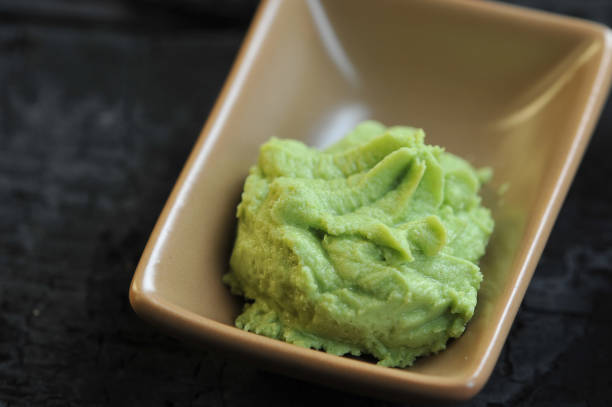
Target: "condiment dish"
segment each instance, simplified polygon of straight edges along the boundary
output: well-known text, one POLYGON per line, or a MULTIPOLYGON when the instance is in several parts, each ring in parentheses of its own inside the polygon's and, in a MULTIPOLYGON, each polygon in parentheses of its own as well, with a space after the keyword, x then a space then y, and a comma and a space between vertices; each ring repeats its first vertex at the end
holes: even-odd
POLYGON ((173 335, 226 351, 229 355, 254 361, 264 368, 351 391, 386 399, 467 400, 479 391, 490 376, 607 95, 610 83, 611 31, 598 24, 502 4, 477 1, 437 0, 294 0, 263 0, 222 92, 170 196, 145 249, 130 287, 130 301, 137 314, 173 335), (220 280, 228 268, 236 225, 235 212, 249 167, 256 162, 259 146, 272 136, 298 139, 315 146, 327 146, 363 119, 376 119, 388 125, 409 125, 425 129, 428 143, 439 145, 479 166, 491 166, 495 175, 484 191, 484 202, 492 211, 497 225, 480 268, 484 275, 475 314, 462 337, 450 342, 445 352, 419 359, 413 367, 402 369, 381 367, 369 360, 329 355, 242 331, 232 325, 243 305, 220 280))

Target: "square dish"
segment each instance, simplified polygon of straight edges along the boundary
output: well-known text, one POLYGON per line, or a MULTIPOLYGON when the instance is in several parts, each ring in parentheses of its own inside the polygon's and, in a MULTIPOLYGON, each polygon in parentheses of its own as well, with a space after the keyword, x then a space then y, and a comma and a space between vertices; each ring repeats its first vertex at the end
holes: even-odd
POLYGON ((130 288, 130 300, 136 313, 173 335, 220 348, 274 370, 343 389, 390 399, 426 398, 464 401, 479 392, 491 373, 601 109, 610 85, 610 30, 596 24, 500 4, 449 0, 423 1, 384 0, 380 1, 296 1, 268 0, 260 6, 227 82, 178 180, 143 253, 130 288), (428 143, 437 144, 479 166, 492 166, 496 175, 485 193, 485 205, 492 209, 497 225, 481 267, 484 276, 476 311, 463 336, 438 355, 421 358, 411 369, 385 368, 364 360, 326 354, 242 331, 232 324, 242 305, 220 281, 227 269, 235 228, 235 211, 249 167, 256 162, 259 146, 271 136, 299 139, 316 146, 326 146, 365 118, 425 128, 428 143), (504 195, 496 193, 501 186, 510 186, 504 195))

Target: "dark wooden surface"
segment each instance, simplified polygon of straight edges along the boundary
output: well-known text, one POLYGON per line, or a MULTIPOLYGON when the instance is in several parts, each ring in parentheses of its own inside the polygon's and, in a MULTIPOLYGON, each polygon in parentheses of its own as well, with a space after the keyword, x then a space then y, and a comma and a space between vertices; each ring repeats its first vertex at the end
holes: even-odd
MULTIPOLYGON (((133 270, 155 221, 224 80, 254 10, 255 1, 94 1, 0 0, 0 407, 30 405, 57 406, 181 406, 314 405, 328 402, 356 406, 382 406, 394 404, 364 398, 268 373, 167 337, 137 318, 129 306, 127 293, 133 270)), ((490 382, 468 406, 609 406, 612 394, 612 190, 609 179, 612 174, 612 109, 609 105, 604 111, 490 382)), ((612 1, 601 0, 521 0, 523 4, 612 24, 612 1)))

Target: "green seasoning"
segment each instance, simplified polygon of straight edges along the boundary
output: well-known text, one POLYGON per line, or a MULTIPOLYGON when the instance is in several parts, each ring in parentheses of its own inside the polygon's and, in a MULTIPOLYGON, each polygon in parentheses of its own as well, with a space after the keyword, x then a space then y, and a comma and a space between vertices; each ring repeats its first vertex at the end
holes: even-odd
POLYGON ((460 336, 473 314, 482 276, 476 263, 484 252, 494 225, 489 209, 482 207, 478 191, 491 171, 477 171, 461 158, 445 152, 442 148, 424 144, 424 131, 409 127, 387 127, 369 120, 360 124, 340 142, 321 152, 294 140, 271 139, 261 147, 258 164, 251 168, 237 212, 238 232, 231 259, 231 272, 223 277, 234 293, 245 296, 249 301, 235 323, 240 328, 298 345, 323 350, 333 354, 373 354, 381 365, 400 367, 411 365, 416 357, 445 349, 448 338, 460 336))

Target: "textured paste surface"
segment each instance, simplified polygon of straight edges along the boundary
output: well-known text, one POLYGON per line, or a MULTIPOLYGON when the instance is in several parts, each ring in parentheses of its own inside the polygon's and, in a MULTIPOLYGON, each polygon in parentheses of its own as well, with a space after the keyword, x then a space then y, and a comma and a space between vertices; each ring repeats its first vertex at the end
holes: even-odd
POLYGON ((234 293, 250 299, 235 324, 240 328, 301 346, 324 350, 333 354, 372 354, 385 366, 403 367, 413 364, 415 357, 443 350, 449 338, 460 336, 473 314, 482 277, 477 262, 484 252, 494 225, 489 209, 482 207, 478 191, 491 171, 476 171, 465 160, 445 152, 442 148, 425 144, 423 130, 409 127, 387 127, 369 120, 359 125, 335 145, 321 152, 294 140, 271 139, 261 147, 258 164, 251 168, 237 212, 238 232, 231 259, 231 272, 223 277, 234 293))

